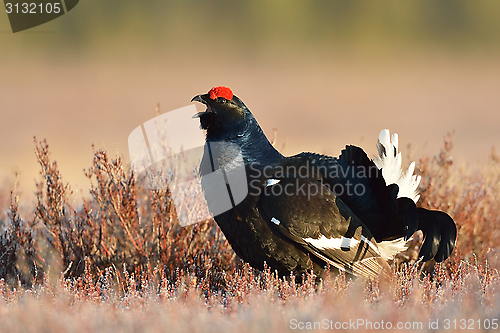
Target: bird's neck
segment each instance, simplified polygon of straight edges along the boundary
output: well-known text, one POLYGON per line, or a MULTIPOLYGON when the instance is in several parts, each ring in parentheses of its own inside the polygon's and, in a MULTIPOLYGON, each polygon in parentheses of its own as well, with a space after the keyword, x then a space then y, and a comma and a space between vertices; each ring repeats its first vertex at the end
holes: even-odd
POLYGON ((269 141, 253 116, 246 120, 245 124, 240 128, 235 127, 232 131, 227 131, 225 137, 207 135, 207 142, 228 142, 236 144, 240 148, 245 164, 250 165, 248 164, 258 163, 264 166, 269 165, 274 165, 280 162, 284 157, 269 141))

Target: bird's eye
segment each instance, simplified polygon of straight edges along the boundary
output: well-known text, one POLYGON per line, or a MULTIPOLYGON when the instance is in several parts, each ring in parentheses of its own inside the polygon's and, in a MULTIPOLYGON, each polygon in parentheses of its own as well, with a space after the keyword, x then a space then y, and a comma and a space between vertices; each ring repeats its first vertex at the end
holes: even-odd
POLYGON ((217 102, 221 104, 225 104, 227 101, 226 99, 222 97, 218 97, 217 100, 217 102))

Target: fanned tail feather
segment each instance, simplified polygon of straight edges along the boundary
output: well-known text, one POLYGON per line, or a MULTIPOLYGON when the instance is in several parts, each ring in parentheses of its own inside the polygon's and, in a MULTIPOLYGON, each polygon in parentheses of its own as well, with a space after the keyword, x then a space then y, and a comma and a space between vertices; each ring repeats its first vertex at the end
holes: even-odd
POLYGON ((415 167, 415 162, 411 163, 407 171, 404 173, 401 166, 402 162, 401 152, 398 151, 398 136, 396 132, 391 136, 389 130, 385 129, 380 132, 377 146, 378 148, 379 156, 375 157, 374 162, 377 167, 382 170, 382 174, 387 185, 392 184, 397 184, 399 187, 398 198, 407 197, 411 199, 416 203, 420 196, 417 189, 421 179, 421 177, 413 174, 415 167))
MULTIPOLYGON (((443 261, 451 255, 455 246, 457 231, 455 223, 451 217, 445 212, 428 210, 423 208, 416 208, 418 213, 416 215, 419 222, 407 224, 407 231, 410 235, 415 229, 423 232, 425 240, 421 247, 420 254, 424 262, 433 258, 438 262, 443 261)), ((380 132, 379 139, 377 144, 379 156, 374 158, 375 165, 382 171, 382 175, 387 185, 393 184, 397 184, 399 188, 397 198, 408 198, 412 200, 416 203, 420 196, 417 189, 422 177, 413 174, 415 169, 415 162, 411 163, 405 173, 401 167, 401 154, 398 150, 398 138, 397 134, 390 135, 389 130, 385 129, 380 132)), ((400 238, 389 242, 381 242, 378 244, 382 257, 386 258, 390 257, 399 252, 399 248, 403 249, 405 245, 404 239, 400 238)), ((404 209, 402 211, 410 212, 404 209)))

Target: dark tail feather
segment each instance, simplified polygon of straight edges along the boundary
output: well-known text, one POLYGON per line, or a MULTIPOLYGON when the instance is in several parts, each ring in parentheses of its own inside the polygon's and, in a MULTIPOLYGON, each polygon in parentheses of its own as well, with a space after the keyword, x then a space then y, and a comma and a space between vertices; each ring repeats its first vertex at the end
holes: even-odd
POLYGON ((409 198, 399 198, 395 200, 397 208, 396 212, 388 216, 384 221, 383 225, 378 226, 372 230, 372 232, 377 242, 384 241, 388 241, 403 237, 406 241, 411 237, 418 228, 418 212, 415 203, 409 198))
POLYGON ((376 165, 370 160, 364 150, 356 146, 351 145, 347 145, 342 151, 340 157, 338 158, 342 160, 351 165, 354 165, 368 167, 376 165))
POLYGON ((397 199, 398 209, 399 214, 401 214, 403 220, 405 225, 404 230, 404 235, 406 241, 417 231, 418 227, 418 211, 415 204, 412 199, 404 197, 397 199))
POLYGON ((428 210, 423 208, 418 208, 418 219, 419 225, 418 229, 423 231, 425 239, 420 252, 419 256, 423 257, 423 261, 427 261, 433 258, 439 262, 444 260, 450 256, 454 248, 456 239, 457 232, 455 224, 449 215, 443 212, 439 211, 428 210))
POLYGON ((425 239, 420 251, 419 257, 423 257, 424 262, 434 258, 434 257, 438 251, 441 238, 440 227, 438 220, 433 212, 423 208, 418 208, 418 213, 419 229, 423 232, 425 239))
POLYGON ((433 211, 436 217, 439 222, 441 229, 441 240, 440 245, 438 251, 434 257, 434 259, 438 262, 444 261, 446 259, 450 256, 454 249, 457 235, 457 229, 455 223, 451 217, 447 214, 443 212, 439 211, 433 211))

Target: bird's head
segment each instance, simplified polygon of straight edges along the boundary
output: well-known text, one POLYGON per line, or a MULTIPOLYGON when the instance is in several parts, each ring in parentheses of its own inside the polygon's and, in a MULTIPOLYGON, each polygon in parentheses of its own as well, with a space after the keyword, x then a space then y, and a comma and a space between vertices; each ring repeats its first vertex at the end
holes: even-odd
POLYGON ((208 93, 195 96, 191 101, 195 101, 203 103, 206 107, 205 111, 197 113, 192 117, 199 117, 201 128, 207 130, 207 136, 213 136, 218 134, 227 133, 244 130, 249 117, 253 117, 248 109, 242 101, 236 96, 232 92, 228 87, 219 86, 211 89, 208 93))

